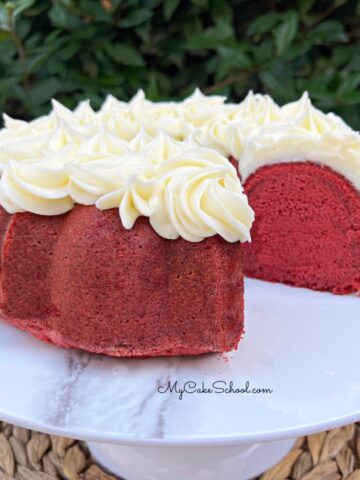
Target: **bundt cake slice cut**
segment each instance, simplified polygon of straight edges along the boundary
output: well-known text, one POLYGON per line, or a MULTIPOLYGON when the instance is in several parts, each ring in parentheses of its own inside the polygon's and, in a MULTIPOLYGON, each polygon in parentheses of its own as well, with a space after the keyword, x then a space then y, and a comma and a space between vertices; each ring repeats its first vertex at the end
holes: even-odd
POLYGON ((1 311, 7 321, 41 339, 63 347, 74 347, 93 352, 119 356, 190 355, 212 352, 224 352, 236 348, 243 330, 243 282, 241 244, 228 242, 216 235, 196 244, 183 239, 167 240, 157 234, 144 217, 138 219, 132 229, 126 230, 119 221, 118 209, 102 211, 93 206, 77 206, 68 213, 56 216, 45 216, 28 213, 19 213, 12 215, 6 229, 2 252, 2 292, 1 311))
POLYGON ((252 243, 244 244, 244 270, 246 275, 261 279, 340 294, 360 291, 360 194, 346 178, 326 166, 309 162, 292 162, 267 165, 258 169, 248 177, 244 185, 249 201, 255 212, 255 220, 252 230, 252 243))

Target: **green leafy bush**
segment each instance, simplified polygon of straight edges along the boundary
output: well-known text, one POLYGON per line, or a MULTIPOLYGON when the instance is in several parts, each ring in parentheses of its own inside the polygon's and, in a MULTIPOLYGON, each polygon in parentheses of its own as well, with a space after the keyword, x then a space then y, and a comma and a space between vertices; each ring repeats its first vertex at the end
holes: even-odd
POLYGON ((192 92, 195 86, 200 86, 205 92, 226 94, 233 100, 240 100, 249 89, 270 93, 280 103, 296 99, 305 88, 319 107, 339 113, 355 128, 360 129, 360 1, 347 0, 270 0, 266 1, 238 0, 19 0, 0 3, 0 109, 14 116, 27 118, 44 113, 49 109, 49 99, 54 96, 72 108, 80 99, 89 98, 96 109, 109 92, 126 100, 142 87, 151 99, 181 98, 192 92))

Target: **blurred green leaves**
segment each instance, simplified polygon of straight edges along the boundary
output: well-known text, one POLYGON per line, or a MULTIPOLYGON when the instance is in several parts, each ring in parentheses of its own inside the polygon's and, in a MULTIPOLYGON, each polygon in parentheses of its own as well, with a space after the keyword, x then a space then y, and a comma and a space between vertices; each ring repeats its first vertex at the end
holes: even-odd
POLYGON ((275 38, 275 42, 277 55, 280 56, 286 51, 293 41, 297 33, 299 21, 298 13, 292 10, 288 10, 284 15, 284 17, 279 26, 274 30, 275 38))
POLYGON ((124 44, 119 43, 114 45, 108 44, 106 50, 109 56, 113 58, 117 63, 124 65, 140 67, 145 66, 145 63, 141 55, 134 47, 124 44))
POLYGON ((306 88, 319 108, 336 111, 356 128, 360 130, 360 2, 356 0, 265 0, 261 2, 246 0, 16 0, 8 2, 0 0, 0 109, 16 117, 28 118, 42 114, 50 108, 49 100, 53 95, 72 108, 82 98, 90 98, 94 107, 98 108, 106 94, 110 93, 124 99, 131 97, 138 88, 143 88, 150 97, 156 100, 185 97, 197 86, 209 93, 227 94, 232 100, 239 100, 251 89, 272 94, 279 103, 297 98, 306 88))

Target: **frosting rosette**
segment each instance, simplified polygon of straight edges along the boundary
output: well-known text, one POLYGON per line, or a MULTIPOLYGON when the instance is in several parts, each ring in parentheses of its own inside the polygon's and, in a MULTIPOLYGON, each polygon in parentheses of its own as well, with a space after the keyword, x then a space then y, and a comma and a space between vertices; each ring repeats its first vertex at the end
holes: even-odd
POLYGON ((234 167, 218 152, 205 148, 189 146, 182 142, 175 142, 168 137, 163 136, 150 144, 147 150, 142 153, 142 165, 137 174, 129 177, 119 189, 103 196, 96 203, 98 208, 105 209, 118 207, 121 220, 125 228, 132 228, 139 215, 148 217, 153 228, 161 236, 168 239, 174 239, 181 237, 192 242, 198 242, 217 233, 229 242, 250 241, 250 229, 255 215, 249 205, 234 167), (158 150, 160 144, 166 153, 160 162, 154 162, 154 151, 158 150))
POLYGON ((68 177, 63 168, 49 168, 41 163, 29 164, 12 161, 6 164, 2 175, 0 185, 0 201, 3 207, 10 213, 26 211, 42 215, 56 215, 64 213, 73 208, 74 203, 68 192, 68 177))
POLYGON ((223 138, 227 153, 236 159, 240 159, 246 144, 248 138, 256 135, 263 125, 279 121, 282 117, 280 108, 269 95, 254 94, 251 90, 246 97, 233 111, 228 121, 227 126, 223 138))
POLYGON ((250 241, 250 229, 255 216, 248 204, 247 198, 243 191, 235 169, 225 158, 214 151, 203 148, 186 151, 171 158, 162 164, 159 169, 158 178, 150 203, 151 210, 150 223, 158 234, 166 238, 175 239, 180 236, 188 241, 197 242, 217 233, 229 242, 250 241))

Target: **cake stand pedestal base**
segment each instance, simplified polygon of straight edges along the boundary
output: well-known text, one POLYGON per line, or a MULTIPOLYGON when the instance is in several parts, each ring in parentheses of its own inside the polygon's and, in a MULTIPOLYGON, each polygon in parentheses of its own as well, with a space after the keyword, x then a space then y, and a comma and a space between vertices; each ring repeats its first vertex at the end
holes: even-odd
POLYGON ((175 480, 220 480, 248 480, 260 474, 278 462, 293 446, 295 439, 287 439, 270 442, 251 444, 220 446, 127 446, 97 443, 87 443, 94 458, 108 470, 127 480, 166 480, 170 479, 175 480))

